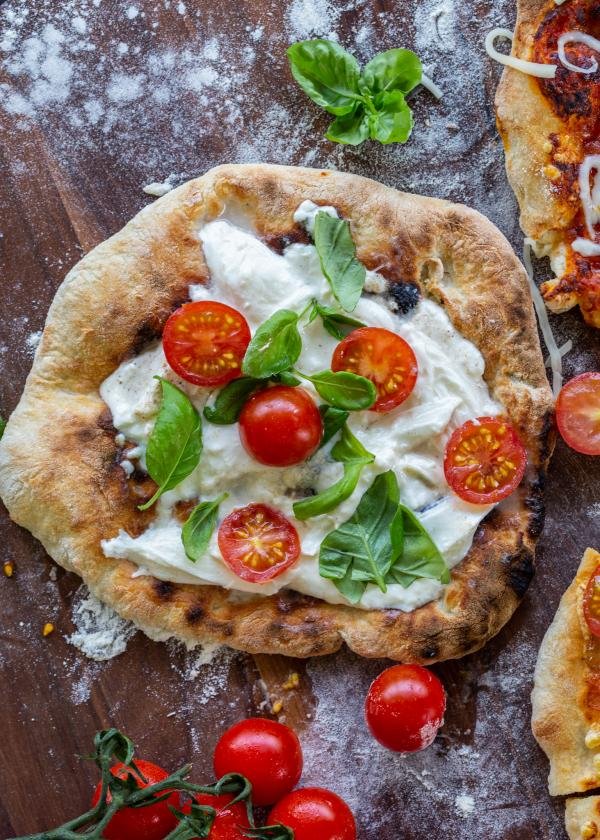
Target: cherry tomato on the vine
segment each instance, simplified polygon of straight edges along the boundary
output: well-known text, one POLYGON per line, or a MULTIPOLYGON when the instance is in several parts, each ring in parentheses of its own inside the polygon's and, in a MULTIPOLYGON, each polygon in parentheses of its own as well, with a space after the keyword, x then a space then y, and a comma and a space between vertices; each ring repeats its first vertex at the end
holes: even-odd
POLYGON ((459 497, 472 504, 493 504, 509 496, 522 481, 527 461, 527 453, 514 428, 503 418, 483 417, 474 420, 470 420, 454 431, 446 446, 444 470, 447 483, 459 497))
POLYGON ((216 301, 199 301, 184 304, 169 317, 163 330, 163 349, 170 367, 185 380, 197 385, 211 387, 223 385, 241 375, 242 361, 251 338, 249 326, 241 313, 231 307, 216 301))
POLYGON ((356 840, 356 824, 350 808, 338 795, 328 790, 314 787, 294 790, 278 802, 270 812, 267 821, 269 825, 282 824, 292 829, 294 833, 294 840, 356 840))
POLYGON ((301 776, 303 763, 301 746, 297 736, 290 728, 276 721, 260 718, 250 718, 239 722, 226 731, 217 744, 214 755, 214 768, 217 778, 232 772, 243 774, 252 783, 252 800, 255 805, 264 806, 273 804, 294 788, 301 776))
POLYGON ((381 673, 370 686, 365 705, 365 715, 368 726, 375 739, 388 749, 399 752, 414 752, 428 747, 433 741, 442 722, 446 706, 446 695, 442 683, 431 671, 417 664, 403 664, 390 667, 381 673))
POLYGON ((386 329, 377 327, 364 327, 355 330, 339 343, 333 354, 331 367, 333 371, 350 371, 371 380, 377 388, 377 398, 371 410, 384 413, 392 410, 406 400, 415 387, 418 373, 418 367, 415 355, 409 344, 397 334, 386 329))
MULTIPOLYGON (((115 814, 103 831, 103 837, 107 840, 161 840, 176 827, 178 821, 168 807, 179 807, 179 794, 174 792, 169 798, 158 803, 141 808, 124 808, 115 814)), ((122 764, 117 764, 111 768, 111 773, 118 778, 126 779, 128 774, 134 777, 139 788, 144 788, 164 780, 169 774, 157 765, 137 758, 135 764, 146 781, 140 779, 132 768, 122 764)), ((100 798, 101 784, 99 783, 95 789, 92 800, 92 806, 96 805, 100 798)), ((110 801, 110 793, 107 800, 110 801)))
POLYGON ((252 396, 244 406, 239 419, 239 432, 242 443, 247 452, 261 463, 271 466, 288 466, 302 462, 312 455, 318 447, 323 433, 323 426, 321 416, 316 404, 307 392, 301 388, 279 385, 262 391, 252 396))
POLYGON ((565 384, 559 394, 556 405, 556 418, 559 431, 564 440, 570 447, 578 452, 589 455, 600 455, 600 372, 587 372, 575 377, 565 384))
MULTIPOLYGON (((248 835, 245 830, 250 828, 246 806, 244 802, 239 802, 232 805, 229 804, 234 797, 230 794, 215 795, 198 793, 194 795, 194 799, 198 804, 212 806, 217 813, 210 831, 209 840, 247 840, 248 835)), ((183 813, 190 814, 190 803, 188 802, 181 809, 183 813)))
POLYGON ((221 523, 218 533, 218 545, 224 561, 234 574, 246 581, 254 583, 263 583, 279 575, 298 560, 301 550, 300 539, 294 526, 280 512, 263 504, 250 504, 244 507, 233 510, 221 523))
POLYGON ((591 633, 595 636, 600 637, 600 564, 591 576, 586 588, 583 601, 583 610, 585 619, 591 633))

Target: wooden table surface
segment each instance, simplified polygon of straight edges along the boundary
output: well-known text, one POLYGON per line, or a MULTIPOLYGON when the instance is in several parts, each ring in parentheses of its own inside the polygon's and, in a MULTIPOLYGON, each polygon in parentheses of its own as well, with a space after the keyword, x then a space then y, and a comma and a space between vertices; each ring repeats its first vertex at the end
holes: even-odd
MULTIPOLYGON (((117 230, 149 200, 141 186, 170 176, 175 185, 219 162, 258 160, 339 168, 377 178, 393 186, 470 203, 494 220, 519 250, 521 244, 514 201, 506 183, 491 103, 499 72, 482 51, 483 36, 492 26, 514 24, 513 0, 258 0, 5 0, 0 5, 0 155, 0 251, 2 286, 0 412, 7 416, 18 401, 46 311, 65 273, 86 251, 117 230), (415 47, 446 94, 440 104, 424 91, 412 95, 418 124, 408 146, 341 148, 321 138, 327 121, 290 81, 283 50, 293 40, 333 34, 364 61, 378 50, 398 46, 415 47)), ((570 452, 559 442, 547 481, 547 525, 539 545, 537 575, 520 609, 505 630, 480 653, 436 668, 450 694, 446 722, 431 750, 412 757, 397 757, 379 748, 366 733, 360 711, 369 682, 386 663, 360 660, 346 652, 307 663, 272 657, 224 653, 209 663, 175 645, 154 644, 138 632, 122 655, 102 663, 90 661, 66 640, 72 631, 71 604, 81 582, 54 566, 36 541, 2 514, 2 559, 15 563, 14 578, 1 577, 1 640, 0 837, 43 830, 86 808, 95 774, 77 755, 87 752, 96 729, 114 724, 130 734, 144 755, 172 769, 191 758, 198 781, 210 778, 212 749, 221 731, 239 718, 268 710, 271 699, 284 698, 284 719, 298 729, 305 749, 305 782, 332 787, 346 797, 357 815, 360 840, 391 840, 436 837, 496 840, 563 839, 561 799, 550 800, 546 786, 547 763, 531 736, 529 694, 538 645, 587 544, 598 544, 600 464, 570 452), (299 689, 287 693, 280 688, 292 670, 300 674, 299 689), (48 620, 57 630, 44 640, 40 630, 48 620)), ((551 319, 560 340, 572 337, 575 348, 566 360, 566 375, 600 367, 599 335, 582 326, 577 313, 551 319)))

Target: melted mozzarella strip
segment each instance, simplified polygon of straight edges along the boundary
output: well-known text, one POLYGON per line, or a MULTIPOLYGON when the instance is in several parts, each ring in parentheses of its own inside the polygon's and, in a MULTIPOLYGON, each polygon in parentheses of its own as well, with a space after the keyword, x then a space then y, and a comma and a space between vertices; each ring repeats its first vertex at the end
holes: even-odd
POLYGON ((598 69, 598 63, 596 59, 592 58, 591 64, 586 67, 579 66, 572 63, 567 59, 565 49, 568 43, 582 43, 594 50, 600 51, 600 41, 592 36, 581 31, 573 30, 562 34, 558 40, 558 53, 559 59, 563 65, 571 71, 583 74, 594 74, 598 69))
POLYGON ((495 43, 496 39, 501 37, 510 40, 512 45, 514 35, 510 30, 503 28, 496 28, 488 33, 485 42, 485 47, 489 56, 500 63, 510 67, 526 74, 542 78, 554 78, 556 73, 557 67, 554 65, 543 64, 527 61, 512 55, 508 55, 500 52, 495 48, 495 43))
POLYGON ((533 277, 533 268, 531 254, 532 247, 536 244, 529 238, 524 239, 523 260, 526 270, 533 302, 544 341, 549 354, 549 360, 552 373, 552 388, 554 396, 557 397, 563 383, 562 358, 564 354, 558 346, 552 332, 545 303, 533 277))
POLYGON ((584 158, 579 170, 579 182, 581 199, 585 217, 586 224, 589 236, 593 240, 595 236, 595 226, 600 220, 600 179, 598 176, 600 169, 600 155, 589 155, 584 158), (593 180, 593 187, 590 183, 590 178, 594 169, 596 173, 593 180))

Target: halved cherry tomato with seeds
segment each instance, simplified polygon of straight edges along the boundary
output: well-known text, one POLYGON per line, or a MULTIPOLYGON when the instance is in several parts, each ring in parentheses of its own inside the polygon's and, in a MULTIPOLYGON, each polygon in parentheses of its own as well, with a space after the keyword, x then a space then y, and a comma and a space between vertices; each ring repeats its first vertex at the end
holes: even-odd
POLYGON ((584 594, 583 603, 583 610, 587 625, 591 633, 595 636, 600 637, 600 564, 594 572, 589 581, 584 594))
POLYGON ((218 543, 224 562, 237 576, 246 581, 254 583, 263 583, 279 575, 299 559, 301 549, 299 536, 295 528, 281 513, 263 504, 252 504, 233 510, 221 523, 218 533, 218 543))
POLYGON ((364 327, 353 331, 337 346, 333 354, 331 367, 333 371, 349 371, 371 380, 377 388, 377 399, 371 410, 384 413, 393 409, 405 401, 414 389, 418 373, 418 367, 415 355, 409 344, 398 335, 386 329, 375 327, 364 327))
POLYGON ((502 418, 482 417, 465 423, 454 432, 447 443, 444 462, 445 477, 452 490, 461 498, 473 504, 493 504, 509 496, 521 482, 527 463, 526 451, 513 427, 502 418))
POLYGON ((175 311, 168 319, 163 332, 163 346, 166 358, 171 368, 186 381, 202 386, 211 387, 222 385, 240 376, 242 361, 251 338, 250 329, 243 315, 231 307, 215 301, 198 301, 185 304, 175 311))
POLYGON ((600 455, 600 372, 586 372, 572 379, 564 385, 559 394, 556 405, 556 416, 558 428, 562 437, 571 448, 580 453, 591 455, 600 455))

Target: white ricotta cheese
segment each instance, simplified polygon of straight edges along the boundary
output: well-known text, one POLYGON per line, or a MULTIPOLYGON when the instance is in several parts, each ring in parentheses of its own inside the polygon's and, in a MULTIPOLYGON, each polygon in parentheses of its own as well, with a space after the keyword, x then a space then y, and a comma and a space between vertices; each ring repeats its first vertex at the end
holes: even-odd
MULTIPOLYGON (((432 301, 423 300, 405 317, 392 312, 382 297, 361 297, 354 314, 361 322, 395 331, 410 343, 418 359, 419 375, 413 394, 399 407, 386 415, 365 411, 352 413, 348 424, 376 460, 364 470, 355 492, 334 511, 303 523, 293 519, 293 501, 306 495, 309 487, 320 492, 342 476, 342 466, 329 458, 330 445, 317 453, 309 462, 290 468, 267 467, 248 456, 240 442, 237 425, 219 426, 204 422, 204 448, 199 466, 185 481, 159 499, 156 519, 144 533, 134 538, 123 531, 101 543, 106 556, 128 559, 138 565, 140 571, 170 581, 220 585, 235 591, 267 595, 285 587, 335 603, 345 602, 333 583, 320 577, 318 567, 319 546, 326 534, 351 516, 360 498, 377 474, 391 468, 397 473, 403 503, 414 509, 451 568, 468 553, 476 527, 491 507, 469 505, 450 492, 443 475, 444 446, 451 432, 469 418, 500 413, 502 407, 491 398, 483 378, 484 361, 478 349, 455 330, 443 309, 432 301), (172 513, 173 504, 180 499, 210 499, 225 491, 230 494, 219 510, 221 519, 234 509, 252 502, 267 502, 293 521, 301 539, 303 553, 296 564, 274 580, 261 585, 244 582, 228 570, 221 557, 215 532, 205 556, 194 564, 186 558, 181 539, 181 526, 172 513)), ((273 252, 251 232, 221 218, 205 225, 199 232, 211 279, 210 286, 190 286, 191 300, 210 299, 224 302, 241 310, 253 330, 278 308, 301 310, 313 296, 330 306, 335 303, 313 245, 292 244, 281 255, 273 252)), ((182 386, 199 410, 211 396, 207 390, 181 382, 169 368, 158 343, 120 366, 102 385, 101 394, 112 413, 116 429, 144 449, 159 403, 159 387, 153 375, 159 374, 182 386)), ((386 594, 369 584, 359 606, 363 608, 394 608, 410 610, 440 596, 444 586, 424 578, 405 589, 398 584, 390 585, 386 594)), ((319 318, 303 330, 303 350, 297 368, 309 372, 328 368, 337 342, 323 328, 319 318)), ((317 206, 305 201, 295 215, 310 228, 317 206)), ((384 288, 385 280, 372 272, 377 288, 384 288)))

